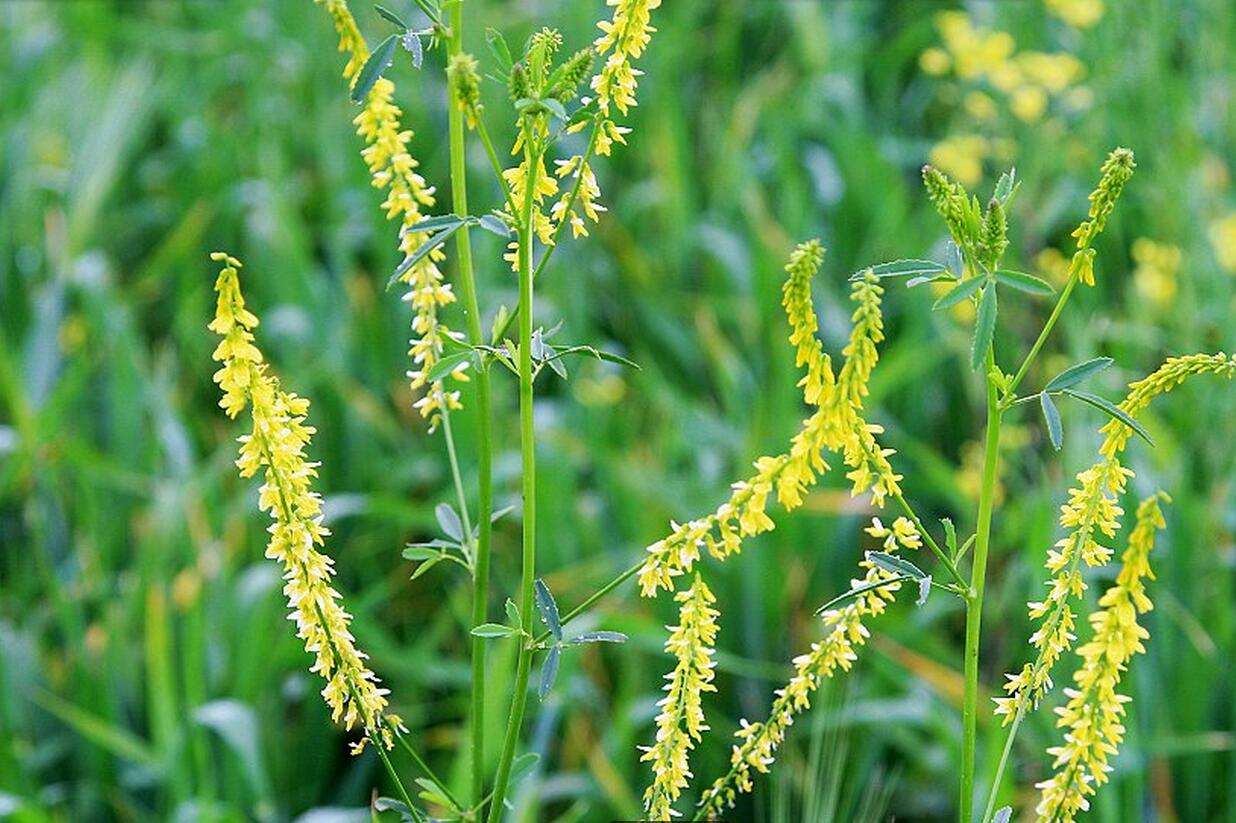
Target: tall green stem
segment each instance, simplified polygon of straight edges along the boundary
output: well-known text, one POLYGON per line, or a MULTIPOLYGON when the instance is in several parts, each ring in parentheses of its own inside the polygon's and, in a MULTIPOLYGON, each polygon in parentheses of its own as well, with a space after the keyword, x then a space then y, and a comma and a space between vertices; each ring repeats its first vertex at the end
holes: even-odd
POLYGON ((1078 265, 1075 261, 1071 266, 1068 279, 1054 307, 1052 312, 1039 335, 1006 389, 1002 401, 1002 409, 1011 404, 1015 391, 1024 378, 1031 364, 1037 356, 1055 325, 1071 295, 1078 280, 1078 265))
POLYGON ((517 664, 514 692, 488 816, 489 823, 497 823, 501 818, 514 755, 518 743, 526 703, 531 660, 534 649, 531 639, 535 628, 533 590, 535 576, 536 502, 535 449, 533 411, 533 379, 531 345, 533 322, 533 278, 532 274, 533 204, 539 160, 532 152, 534 136, 525 124, 525 161, 527 170, 518 241, 519 311, 518 333, 519 345, 518 359, 521 457, 522 467, 522 567, 520 607, 523 632, 517 664))
POLYGON ((994 365, 994 355, 989 347, 985 363, 986 403, 986 431, 985 450, 971 582, 967 607, 964 658, 964 679, 962 762, 960 778, 959 818, 962 823, 972 823, 973 814, 976 740, 977 733, 978 671, 980 637, 986 566, 988 557, 998 463, 998 452, 1001 416, 997 387, 991 376, 994 365))
MULTIPOLYGON (((482 364, 477 370, 475 391, 478 455, 478 536, 473 567, 472 625, 479 625, 487 621, 491 538, 492 486, 492 447, 490 383, 488 369, 482 364)), ((471 730, 472 797, 478 803, 484 793, 485 746, 484 733, 486 643, 483 638, 472 638, 471 730)), ((468 226, 463 226, 456 234, 456 250, 459 266, 460 287, 469 341, 474 345, 484 345, 468 226)), ((448 107, 448 117, 452 202, 454 213, 461 215, 469 214, 468 202, 463 113, 453 98, 448 107)), ((454 3, 450 11, 450 36, 447 42, 448 59, 462 52, 463 3, 454 3)))

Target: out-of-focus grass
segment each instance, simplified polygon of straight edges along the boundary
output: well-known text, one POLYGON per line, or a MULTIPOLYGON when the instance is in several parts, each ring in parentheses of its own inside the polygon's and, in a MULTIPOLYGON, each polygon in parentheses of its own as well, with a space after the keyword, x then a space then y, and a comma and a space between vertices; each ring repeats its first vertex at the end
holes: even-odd
MULTIPOLYGON (((450 496, 442 445, 416 421, 404 383, 407 310, 381 287, 395 262, 393 237, 364 174, 329 24, 313 3, 0 3, 0 812, 16 820, 285 819, 315 808, 362 807, 381 776, 371 756, 353 760, 326 715, 287 623, 250 485, 233 478, 234 427, 218 411, 210 374, 211 249, 226 247, 241 256, 272 359, 290 386, 309 397, 340 580, 364 640, 423 750, 460 781, 467 584, 446 569, 409 583, 401 545, 433 530, 432 505, 450 496)), ((577 602, 678 519, 710 509, 755 454, 780 448, 802 416, 778 303, 782 261, 793 241, 819 234, 830 249, 818 302, 827 342, 836 349, 846 330, 843 277, 868 262, 931 253, 943 237, 915 178, 933 143, 959 126, 917 57, 937 40, 932 3, 676 2, 661 7, 631 142, 600 175, 610 211, 590 244, 568 243, 543 282, 541 318, 566 321, 563 335, 625 352, 644 366, 638 373, 581 363, 568 383, 543 383, 540 416, 543 571, 561 602, 577 602)), ((1029 268, 1042 247, 1065 244, 1105 150, 1120 143, 1136 150, 1140 168, 1100 246, 1099 287, 1077 297, 1042 369, 1103 352, 1121 364, 1101 385, 1108 397, 1170 353, 1233 348, 1233 277, 1216 265, 1205 226, 1236 206, 1225 169, 1236 149, 1233 87, 1236 16, 1223 0, 1111 4, 1096 28, 1071 32, 1030 1, 972 8, 1030 48, 1067 48, 1083 60, 1096 103, 1059 135, 1038 124, 1008 127, 1025 186, 1015 205, 1015 255, 1029 268), (1138 236, 1178 245, 1185 256, 1173 302, 1155 307, 1135 290, 1129 248, 1138 236)), ((1134 448, 1137 493, 1163 486, 1175 497, 1157 559, 1149 655, 1134 662, 1128 742, 1094 819, 1236 820, 1234 500, 1231 386, 1188 385, 1149 416, 1158 449, 1134 448)), ((795 728, 780 771, 738 814, 759 820, 932 819, 950 812, 957 750, 960 612, 942 598, 889 613, 855 674, 795 728)), ((523 820, 635 818, 646 777, 634 747, 647 739, 661 672, 665 604, 640 602, 628 588, 598 609, 596 619, 633 637, 628 646, 571 656, 557 690, 529 722, 528 741, 546 757, 514 799, 523 820)), ((790 657, 814 638, 813 607, 845 587, 861 549, 867 507, 830 478, 799 513, 712 575, 723 611, 719 695, 706 705, 718 737, 700 750, 694 772, 706 780, 723 768, 738 717, 761 717, 790 657)), ((971 503, 966 466, 979 400, 962 374, 966 335, 951 319, 930 315, 928 295, 889 289, 889 338, 872 393, 913 495, 933 515, 956 515, 971 503)), ((1066 481, 1093 456, 1097 418, 1085 408, 1065 408, 1066 449, 1054 457, 1035 419, 1017 420, 1026 449, 1006 470, 983 660, 987 687, 1025 659, 1024 601, 1036 595, 1066 481)), ((400 66, 395 77, 427 178, 445 184, 443 88, 436 53, 422 74, 400 66)), ((560 25, 572 47, 589 37, 600 3, 474 3, 473 50, 486 23, 519 38, 542 21, 560 25)), ((498 388, 500 500, 513 503, 518 490, 513 391, 498 388)), ((1017 747, 1020 794, 1043 774, 1052 729, 1046 713, 1028 726, 1017 747)), ((1044 307, 1005 308, 1004 358, 1025 349, 1044 307)), ((494 580, 503 592, 517 576, 517 524, 498 526, 494 580)), ((485 310, 513 302, 513 281, 501 263, 481 269, 485 310)), ((509 688, 509 649, 493 654, 491 712, 496 740, 509 688)), ((475 200, 497 204, 478 156, 475 200)), ((382 25, 358 2, 360 24, 372 36, 382 25)), ((471 425, 466 412, 457 426, 467 460, 471 425)), ((496 261, 498 245, 481 239, 481 259, 496 261)))

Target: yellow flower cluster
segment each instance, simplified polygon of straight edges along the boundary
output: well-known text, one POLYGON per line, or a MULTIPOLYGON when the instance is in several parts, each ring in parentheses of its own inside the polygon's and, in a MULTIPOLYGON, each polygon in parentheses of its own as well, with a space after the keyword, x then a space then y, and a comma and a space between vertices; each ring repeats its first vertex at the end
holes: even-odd
MULTIPOLYGON (((610 156, 614 142, 624 144, 631 129, 617 124, 610 115, 611 104, 625 116, 636 104, 637 78, 643 73, 632 65, 643 53, 656 29, 651 24, 651 13, 660 6, 662 0, 607 0, 607 5, 614 7, 611 19, 597 22, 602 34, 594 42, 595 53, 605 61, 589 83, 595 95, 601 117, 596 123, 591 149, 598 156, 610 156)), ((599 201, 600 191, 589 159, 584 153, 556 162, 556 174, 561 178, 572 177, 575 182, 551 208, 551 217, 555 224, 570 222, 573 236, 587 235, 586 217, 595 223, 605 209, 599 201)), ((570 127, 567 131, 576 132, 585 128, 588 120, 570 127)))
POLYGON ((678 625, 671 627, 664 649, 676 659, 675 669, 666 675, 665 696, 657 703, 661 710, 656 721, 657 730, 654 745, 642 749, 641 762, 650 760, 654 778, 644 795, 645 808, 651 820, 667 820, 679 814, 672 807, 692 776, 688 759, 690 750, 707 728, 702 707, 702 693, 717 690, 713 684, 715 662, 713 658, 719 612, 711 606, 716 599, 698 573, 691 587, 677 594, 674 599, 680 604, 678 625))
MULTIPOLYGON (((259 493, 259 508, 270 513, 272 522, 265 556, 282 564, 284 571, 284 591, 298 635, 315 659, 311 669, 327 682, 321 693, 332 712, 332 719, 350 730, 359 723, 366 736, 391 749, 395 734, 404 730, 400 717, 387 712, 387 691, 365 663, 367 656, 356 647, 349 627, 351 616, 339 605, 340 594, 332 588, 333 560, 318 550, 329 532, 322 524, 321 497, 310 488, 318 464, 307 460, 305 450, 315 429, 305 424, 309 401, 282 389, 253 341, 258 318, 246 309, 238 280, 239 261, 223 253, 214 253, 211 258, 224 264, 216 281, 217 309, 209 328, 223 337, 212 357, 223 365, 213 377, 224 393, 220 405, 232 419, 247 407, 251 410, 252 431, 239 439, 241 453, 236 464, 245 479, 262 471, 264 480, 259 493)), ((353 746, 354 753, 363 749, 364 740, 353 746)))
MULTIPOLYGON (((1088 216, 1071 234, 1077 241, 1077 247, 1079 251, 1087 250, 1093 241, 1104 228, 1109 217, 1126 184, 1131 178, 1136 167, 1133 152, 1126 148, 1119 147, 1110 152, 1101 169, 1101 175, 1099 183, 1089 196, 1090 206, 1088 216)), ((1093 276, 1086 283, 1093 285, 1093 276)))
POLYGON ((1214 221, 1208 225, 1208 234, 1216 259, 1222 267, 1230 272, 1236 273, 1236 211, 1214 221))
POLYGON ((853 316, 854 326, 844 351, 846 360, 834 381, 826 355, 808 337, 814 338, 815 324, 808 283, 819 266, 823 251, 814 240, 797 248, 787 267, 790 275, 783 300, 791 326, 791 339, 800 358, 807 357, 808 373, 803 383, 809 402, 818 407, 794 437, 788 453, 756 459, 754 475, 733 484, 730 498, 712 513, 683 524, 671 523, 671 533, 647 548, 647 556, 638 577, 643 596, 654 596, 659 589, 674 590, 674 578, 691 570, 704 548, 719 561, 740 551, 743 538, 766 532, 776 527, 766 511, 769 496, 775 491, 778 501, 787 512, 801 506, 807 489, 829 468, 822 455, 825 448, 842 453, 855 496, 870 490, 874 504, 882 507, 885 497, 899 494, 901 476, 894 472, 888 459, 894 450, 882 448, 874 438, 883 429, 867 422, 861 416, 867 381, 878 359, 877 344, 884 338, 880 311, 881 287, 869 272, 853 284, 851 298, 857 305, 853 316))
POLYGON ((1177 277, 1182 261, 1182 252, 1179 247, 1165 243, 1161 243, 1145 238, 1137 238, 1132 245, 1131 255, 1136 265, 1134 273, 1134 283, 1139 295, 1154 307, 1165 308, 1173 304, 1177 291, 1177 277))
POLYGON ((1086 29, 1095 25, 1103 16, 1105 9, 1103 0, 1045 0, 1045 4, 1049 11, 1071 26, 1078 29, 1086 29))
POLYGON ((1067 729, 1063 744, 1047 749, 1054 758, 1055 775, 1035 785, 1042 793, 1036 812, 1041 823, 1071 823, 1078 812, 1089 809, 1089 799, 1108 778, 1110 756, 1115 755, 1124 733, 1123 718, 1128 697, 1115 692, 1132 655, 1145 652, 1143 643, 1150 635, 1137 621, 1138 614, 1148 612, 1153 606, 1145 591, 1145 579, 1155 579, 1148 562, 1157 531, 1165 526, 1159 500, 1167 501, 1167 495, 1160 493, 1141 501, 1116 582, 1101 597, 1098 608, 1089 618, 1094 637, 1076 651, 1082 666, 1072 674, 1075 687, 1066 689, 1068 704, 1057 709, 1059 727, 1067 729))
MULTIPOLYGON (((393 103, 394 84, 384 76, 374 84, 354 122, 366 145, 361 154, 371 173, 373 186, 387 191, 382 205, 388 219, 399 223, 399 249, 406 257, 414 253, 428 238, 427 234, 409 230, 426 216, 421 209, 435 206, 434 190, 416 170, 419 164, 407 150, 414 133, 401 127, 402 110, 393 103)), ((457 299, 438 266, 446 256, 440 247, 409 268, 400 278, 409 288, 403 299, 413 308, 412 332, 409 353, 414 365, 407 375, 413 392, 428 386, 427 373, 440 359, 449 330, 439 319, 439 310, 457 299)), ((344 0, 317 0, 323 3, 333 21, 340 40, 338 49, 350 55, 343 76, 352 83, 369 55, 369 50, 344 0)), ((459 391, 447 391, 439 381, 428 387, 424 395, 414 405, 423 417, 429 421, 431 432, 436 428, 442 411, 460 407, 459 391)), ((465 363, 451 375, 458 380, 466 380, 465 363)))
MULTIPOLYGON (((777 690, 768 718, 764 721, 752 724, 743 719, 736 734, 741 742, 733 747, 730 770, 703 793, 700 804, 705 816, 713 816, 734 804, 738 794, 752 791, 754 774, 768 772, 795 716, 810 707, 810 697, 822 680, 832 677, 838 670, 849 671, 857 657, 857 648, 866 642, 868 631, 863 621, 881 615, 901 587, 901 582, 880 583, 896 576, 865 559, 859 564, 866 572, 862 578, 851 581, 852 589, 873 586, 860 593, 846 606, 825 612, 822 616, 825 628, 824 639, 812 644, 809 652, 794 658, 795 673, 785 687, 777 690)), ((921 537, 909 522, 900 517, 892 530, 887 529, 876 519, 867 531, 885 539, 885 551, 895 551, 897 547, 916 548, 921 545, 921 537)))
MULTIPOLYGON (((1133 474, 1119 459, 1134 431, 1115 418, 1101 429, 1104 438, 1100 447, 1100 460, 1077 475, 1078 487, 1070 490, 1068 503, 1062 507, 1060 523, 1067 533, 1048 554, 1046 566, 1052 576, 1045 601, 1028 603, 1030 618, 1040 624, 1030 639, 1038 655, 1016 675, 1010 675, 1004 688, 1009 696, 995 699, 997 715, 1003 715, 1006 725, 1028 706, 1035 704, 1052 685, 1050 671, 1062 654, 1072 646, 1075 617, 1071 603, 1087 588, 1080 573, 1083 560, 1091 568, 1109 563, 1112 550, 1099 541, 1100 535, 1110 540, 1118 531, 1123 511, 1117 501, 1133 474)), ((1236 358, 1220 353, 1212 355, 1199 354, 1170 358, 1150 376, 1133 383, 1119 408, 1134 419, 1155 397, 1170 391, 1193 374, 1219 374, 1230 378, 1236 371, 1236 358)))

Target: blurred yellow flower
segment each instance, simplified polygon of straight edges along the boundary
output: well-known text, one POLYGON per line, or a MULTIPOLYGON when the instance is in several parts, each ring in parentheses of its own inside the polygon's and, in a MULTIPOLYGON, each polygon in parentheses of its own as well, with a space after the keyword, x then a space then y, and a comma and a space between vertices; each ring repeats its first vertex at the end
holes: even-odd
POLYGON ((941 75, 948 71, 952 63, 948 53, 938 47, 927 48, 920 56, 919 61, 920 68, 925 72, 932 75, 941 75))
POLYGON ((991 122, 997 119, 999 111, 995 101, 986 93, 977 90, 967 93, 964 99, 964 106, 968 114, 982 122, 991 122))
POLYGON ((1069 25, 1075 28, 1082 29, 1090 28, 1102 18, 1105 9, 1102 0, 1044 0, 1048 10, 1069 25))
POLYGON ((1136 266, 1134 274, 1134 282, 1139 295, 1157 307, 1165 307, 1173 302, 1177 289, 1177 276, 1182 260, 1182 252, 1178 247, 1164 243, 1158 243, 1147 238, 1138 238, 1132 245, 1131 254, 1136 266))
POLYGON ((1210 223, 1208 230, 1208 235, 1217 260, 1221 266, 1231 272, 1236 272, 1236 212, 1232 212, 1227 215, 1210 223))
POLYGON ((1048 247, 1041 250, 1035 257, 1035 262, 1037 269, 1047 275, 1047 279, 1061 284, 1065 282, 1069 275, 1070 263, 1063 253, 1053 247, 1048 247))
POLYGON ((1034 86, 1022 86, 1014 91, 1010 97, 1010 108, 1014 115, 1025 122, 1034 122, 1040 119, 1046 110, 1048 103, 1047 95, 1041 88, 1034 86))
POLYGON ((983 162, 988 154, 988 142, 983 136, 972 134, 950 136, 932 148, 929 156, 931 164, 943 171, 967 187, 975 185, 981 181, 983 173, 983 162))

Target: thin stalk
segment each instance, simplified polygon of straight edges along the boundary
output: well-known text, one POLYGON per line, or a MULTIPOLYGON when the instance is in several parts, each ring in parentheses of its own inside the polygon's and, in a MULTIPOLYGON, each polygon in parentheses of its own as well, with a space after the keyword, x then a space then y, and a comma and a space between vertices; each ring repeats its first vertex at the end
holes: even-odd
MULTIPOLYGON (((518 259, 519 281, 519 391, 523 510, 522 515, 522 548, 521 611, 524 635, 531 638, 534 630, 534 599, 533 588, 535 576, 536 503, 535 448, 533 417, 533 377, 531 353, 533 310, 532 244, 533 240, 533 198, 539 161, 532 152, 533 134, 525 132, 525 161, 527 165, 523 209, 520 218, 518 259)), ((502 815, 514 755, 520 735, 526 702, 533 644, 525 642, 519 652, 511 708, 488 816, 489 823, 497 823, 502 815)))
POLYGON ((1004 393, 1001 403, 1002 410, 1010 405, 1016 390, 1024 378, 1030 366, 1040 351, 1062 312, 1078 281, 1078 266, 1075 262, 1070 268, 1069 278, 1056 303, 1051 314, 1036 340, 1015 374, 1004 393))
POLYGON ((897 492, 893 496, 905 514, 912 522, 919 533, 927 542, 929 547, 964 591, 967 587, 966 582, 959 572, 954 563, 937 543, 924 526, 917 515, 901 493, 897 492))
POLYGON ((964 660, 963 736, 960 781, 959 816, 961 823, 972 823, 973 813, 977 717, 979 648, 986 568, 988 557, 997 473, 1001 412, 997 387, 991 376, 994 366, 994 355, 990 347, 987 352, 984 378, 987 395, 987 413, 984 464, 980 494, 972 574, 967 605, 964 660))
POLYGON ((1000 786, 1016 735, 1025 713, 1025 703, 1020 703, 1008 733, 990 790, 988 801, 981 819, 982 823, 988 823, 994 813, 1000 786))
POLYGON ((473 112, 476 123, 476 132, 483 146, 490 161, 493 170, 500 184, 508 210, 514 215, 516 210, 510 188, 503 174, 504 170, 498 157, 495 147, 484 122, 480 117, 480 112, 473 112))
MULTIPOLYGON (((492 432, 490 383, 488 369, 482 364, 476 371, 476 389, 475 393, 478 453, 478 533, 472 567, 473 579, 472 625, 486 623, 488 612, 490 555, 492 532, 492 432)), ((485 748, 485 692, 486 644, 483 638, 472 638, 472 662, 470 729, 470 753, 473 801, 478 801, 484 792, 485 748)), ((468 226, 464 225, 456 234, 456 251, 459 263, 460 286, 468 336, 472 345, 484 345, 468 226)), ((453 98, 448 107, 450 170, 453 211, 460 215, 469 215, 463 113, 453 98)), ((446 42, 448 60, 462 51, 463 3, 454 3, 450 11, 450 35, 446 42)), ((447 436, 458 492, 464 505, 448 423, 447 436)), ((465 518, 465 538, 470 541, 472 534, 470 526, 465 518)))
POLYGON ((450 412, 443 403, 441 415, 444 438, 447 446, 448 460, 451 468, 453 483, 462 523, 464 538, 464 543, 469 549, 469 555, 468 559, 470 568, 474 567, 471 520, 468 511, 466 496, 464 491, 450 419, 450 412))

